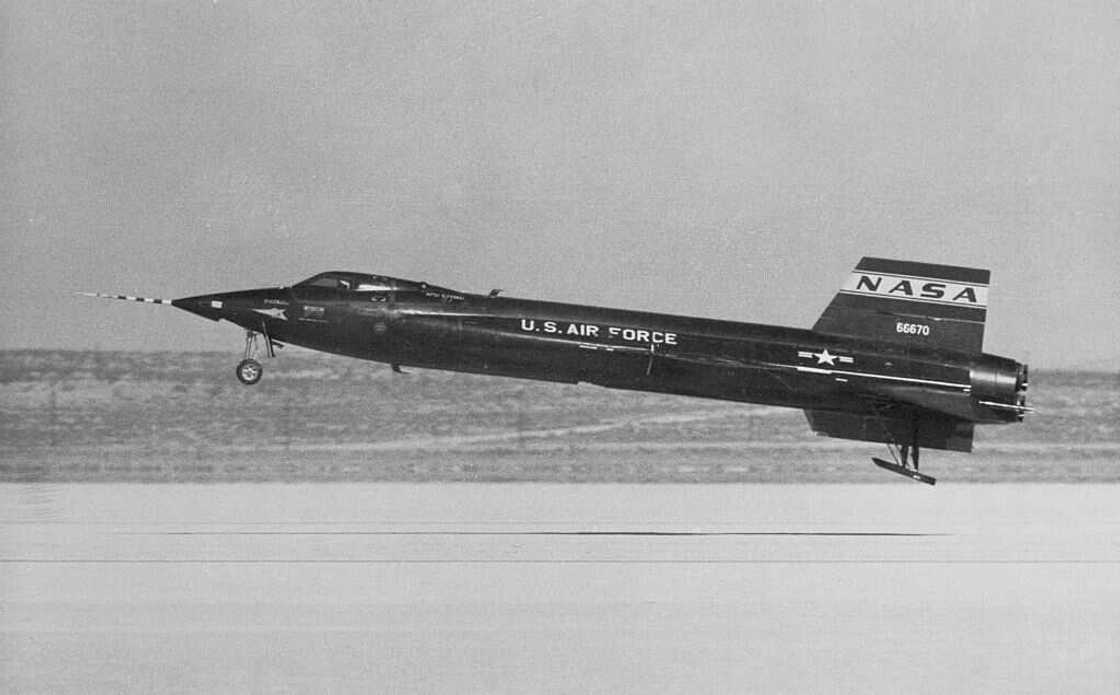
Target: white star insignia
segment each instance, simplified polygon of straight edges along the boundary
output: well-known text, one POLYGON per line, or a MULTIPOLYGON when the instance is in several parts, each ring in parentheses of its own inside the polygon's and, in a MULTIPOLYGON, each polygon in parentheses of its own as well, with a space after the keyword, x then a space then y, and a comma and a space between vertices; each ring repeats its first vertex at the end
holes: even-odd
POLYGON ((253 311, 263 314, 272 318, 276 318, 284 320, 287 320, 286 309, 278 308, 269 308, 265 309, 253 309, 253 311))
POLYGON ((834 366, 837 356, 830 354, 826 348, 820 353, 815 353, 814 355, 817 359, 819 364, 826 364, 834 366))

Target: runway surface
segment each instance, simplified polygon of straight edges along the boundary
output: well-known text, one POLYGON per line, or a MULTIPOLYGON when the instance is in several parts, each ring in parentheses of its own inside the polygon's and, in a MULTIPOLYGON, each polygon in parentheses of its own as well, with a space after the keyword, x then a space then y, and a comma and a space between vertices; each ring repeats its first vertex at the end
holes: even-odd
POLYGON ((878 485, 574 485, 482 484, 0 485, 0 690, 7 692, 412 692, 422 693, 879 692, 1113 692, 1120 679, 1120 487, 1108 485, 919 485, 903 481, 878 485))

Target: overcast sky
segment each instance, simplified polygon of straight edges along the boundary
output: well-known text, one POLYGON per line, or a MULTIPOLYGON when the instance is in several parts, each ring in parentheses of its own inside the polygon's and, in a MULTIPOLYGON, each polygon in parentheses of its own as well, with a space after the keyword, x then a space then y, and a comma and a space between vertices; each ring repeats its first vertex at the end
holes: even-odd
POLYGON ((0 292, 0 347, 228 350, 233 360, 241 348, 240 330, 168 308, 92 300, 68 294, 76 289, 168 297, 291 283, 324 269, 348 269, 414 278, 477 293, 498 286, 517 296, 809 327, 860 257, 869 254, 993 269, 986 350, 1049 366, 1116 367, 1120 352, 1120 11, 1114 1, 1066 3, 493 2, 179 2, 3 2, 0 23, 0 292))

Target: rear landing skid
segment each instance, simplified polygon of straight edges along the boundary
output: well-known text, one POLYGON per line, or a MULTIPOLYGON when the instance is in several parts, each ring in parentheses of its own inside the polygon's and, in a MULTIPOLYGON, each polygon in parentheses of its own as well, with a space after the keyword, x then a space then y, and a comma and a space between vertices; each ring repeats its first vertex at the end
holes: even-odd
POLYGON ((920 473, 918 469, 919 463, 919 450, 917 445, 897 447, 900 452, 895 456, 895 447, 889 444, 887 445, 895 462, 891 462, 878 458, 872 457, 873 463, 881 468, 929 485, 935 485, 936 481, 934 477, 920 473))
POLYGON ((920 419, 915 415, 911 415, 909 437, 906 438, 909 443, 905 444, 898 443, 897 433, 891 430, 881 413, 881 408, 871 402, 871 409, 876 417, 883 432, 887 447, 893 461, 888 461, 872 456, 873 463, 883 469, 932 486, 936 483, 936 478, 919 472, 919 434, 920 419))
POLYGON ((872 460, 876 465, 884 469, 910 478, 916 481, 931 485, 935 485, 936 481, 934 477, 923 474, 914 469, 873 457, 872 460))

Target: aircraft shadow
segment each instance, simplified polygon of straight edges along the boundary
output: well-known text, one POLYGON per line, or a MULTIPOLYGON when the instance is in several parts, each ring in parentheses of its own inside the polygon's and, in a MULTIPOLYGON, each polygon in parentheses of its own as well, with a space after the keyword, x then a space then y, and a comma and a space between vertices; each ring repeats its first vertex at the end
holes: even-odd
POLYGON ((894 532, 862 531, 847 532, 831 531, 648 531, 638 530, 630 531, 576 530, 500 531, 447 531, 172 531, 152 533, 143 535, 210 536, 242 535, 247 536, 486 536, 490 537, 509 536, 633 537, 765 537, 769 536, 818 537, 927 537, 948 536, 953 534, 930 532, 894 532))

